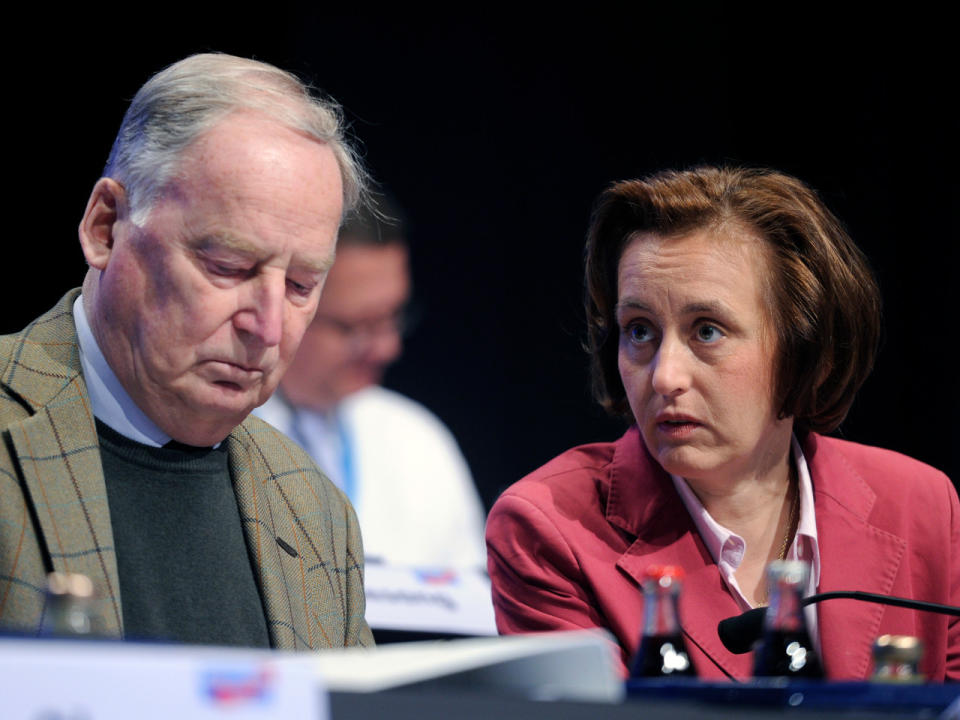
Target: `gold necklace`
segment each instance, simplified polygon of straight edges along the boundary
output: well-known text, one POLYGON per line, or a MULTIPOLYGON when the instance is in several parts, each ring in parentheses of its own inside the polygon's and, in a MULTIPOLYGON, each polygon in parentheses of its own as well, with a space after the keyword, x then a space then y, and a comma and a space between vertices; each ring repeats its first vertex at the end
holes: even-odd
MULTIPOLYGON (((797 478, 795 481, 795 471, 792 467, 789 479, 788 493, 790 493, 790 509, 788 515, 788 520, 786 529, 778 554, 778 560, 785 560, 788 548, 795 533, 798 522, 799 502, 799 482, 797 478)), ((769 597, 769 590, 766 584, 766 579, 764 576, 763 583, 763 594, 761 600, 757 606, 761 607, 767 604, 769 597)))
POLYGON ((799 490, 796 483, 791 482, 788 492, 791 492, 791 503, 786 530, 778 554, 778 559, 783 560, 786 558, 787 550, 794 535, 798 518, 798 500, 799 490))

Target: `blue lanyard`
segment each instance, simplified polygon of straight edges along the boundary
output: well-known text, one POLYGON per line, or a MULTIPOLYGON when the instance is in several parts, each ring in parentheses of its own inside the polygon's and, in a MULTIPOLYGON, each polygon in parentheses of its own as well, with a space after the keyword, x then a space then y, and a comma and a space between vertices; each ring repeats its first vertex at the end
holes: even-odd
MULTIPOLYGON (((358 502, 356 476, 352 437, 341 417, 340 413, 334 413, 334 425, 339 441, 340 473, 338 479, 330 478, 348 497, 356 510, 358 502)), ((310 435, 304 427, 301 414, 296 408, 291 408, 293 415, 293 420, 289 435, 318 462, 318 456, 312 449, 317 447, 311 441, 310 435)))
POLYGON ((341 473, 342 489, 348 497, 356 510, 359 499, 356 492, 356 476, 352 437, 342 419, 340 413, 336 413, 336 425, 341 445, 341 473))

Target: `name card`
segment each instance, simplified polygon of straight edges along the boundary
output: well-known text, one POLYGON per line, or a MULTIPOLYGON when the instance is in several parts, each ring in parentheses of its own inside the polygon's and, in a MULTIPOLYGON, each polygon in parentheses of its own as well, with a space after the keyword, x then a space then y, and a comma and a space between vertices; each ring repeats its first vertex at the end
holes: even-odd
POLYGON ((371 628, 446 633, 474 636, 489 636, 497 634, 492 606, 490 582, 486 574, 478 570, 412 568, 368 563, 365 572, 366 618, 371 628))
POLYGON ((88 641, 0 638, 0 715, 11 720, 170 720, 268 720, 279 719, 327 720, 329 703, 311 656, 265 651, 88 641))

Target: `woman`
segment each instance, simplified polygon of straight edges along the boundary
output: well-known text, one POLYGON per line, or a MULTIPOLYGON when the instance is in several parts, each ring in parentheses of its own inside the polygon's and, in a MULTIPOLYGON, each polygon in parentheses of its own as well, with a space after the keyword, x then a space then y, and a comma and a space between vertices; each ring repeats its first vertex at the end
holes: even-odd
MULTIPOLYGON (((862 255, 812 190, 790 176, 766 170, 702 168, 616 184, 601 195, 589 230, 586 258, 586 309, 595 393, 603 406, 633 423, 621 440, 571 449, 511 487, 495 504, 486 528, 497 625, 502 633, 605 627, 617 639, 624 671, 639 642, 643 600, 640 583, 650 564, 680 564, 687 573, 679 612, 693 662, 701 678, 750 678, 753 657, 728 653, 717 636, 717 622, 766 603, 764 565, 777 558, 800 559, 812 564, 808 591, 861 590, 960 605, 960 504, 946 475, 907 457, 821 435, 838 428, 873 363, 880 327, 879 292, 862 255)), ((927 650, 922 669, 931 680, 960 679, 960 623, 958 619, 847 600, 831 600, 806 612, 830 678, 867 678, 871 670, 871 642, 884 632, 920 636, 927 650)))

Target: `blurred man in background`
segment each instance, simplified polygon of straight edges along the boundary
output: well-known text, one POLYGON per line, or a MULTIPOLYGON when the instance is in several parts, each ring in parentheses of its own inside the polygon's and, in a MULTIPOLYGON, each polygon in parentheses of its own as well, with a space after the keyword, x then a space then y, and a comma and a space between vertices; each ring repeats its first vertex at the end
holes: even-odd
POLYGON ((272 399, 256 412, 300 443, 351 499, 359 515, 367 561, 419 567, 483 567, 486 561, 483 534, 484 511, 468 468, 453 436, 438 418, 419 403, 379 385, 386 368, 400 356, 411 289, 408 248, 397 212, 381 199, 379 209, 360 210, 347 221, 339 233, 336 260, 327 279, 313 323, 308 327, 299 351, 272 399))

